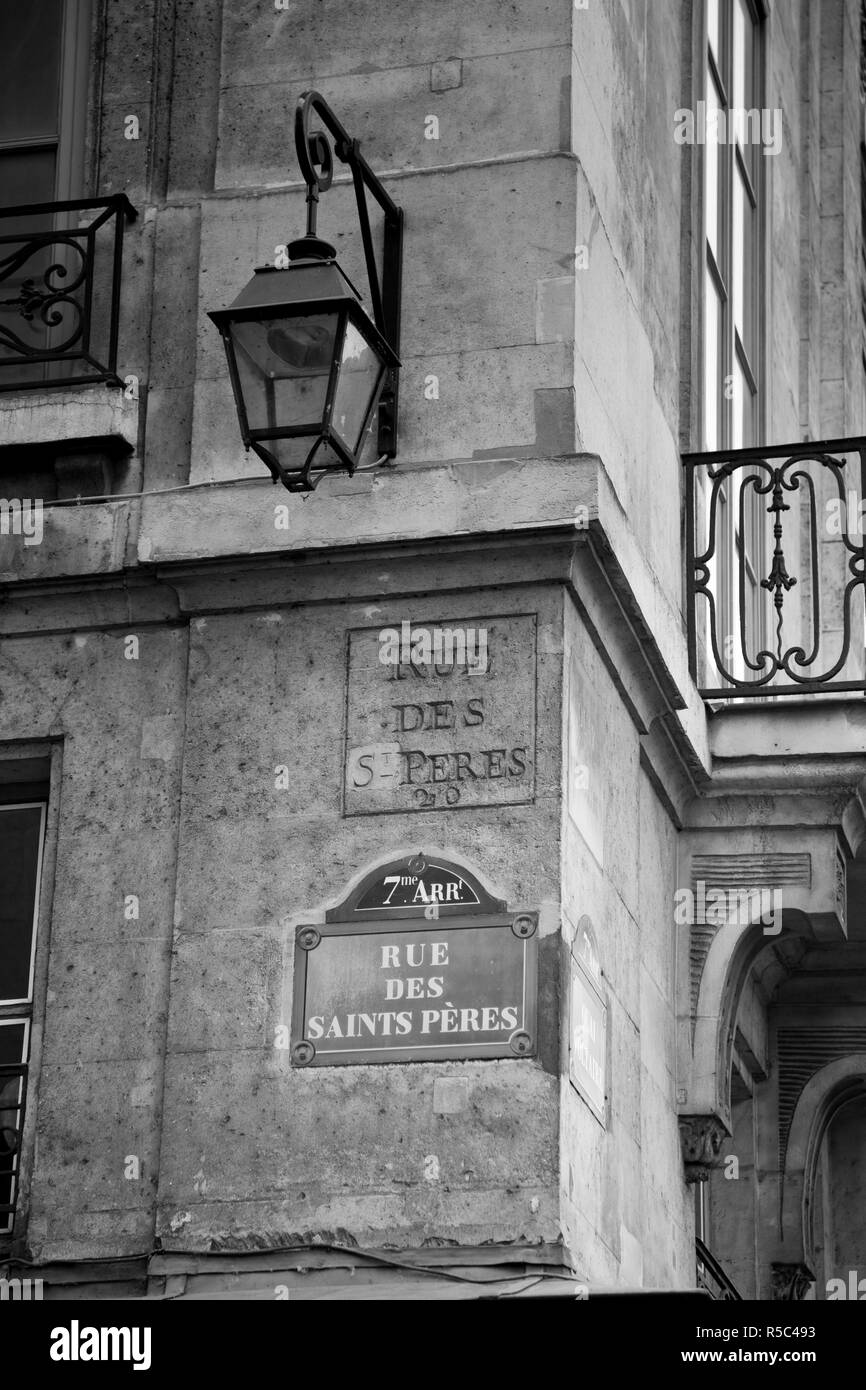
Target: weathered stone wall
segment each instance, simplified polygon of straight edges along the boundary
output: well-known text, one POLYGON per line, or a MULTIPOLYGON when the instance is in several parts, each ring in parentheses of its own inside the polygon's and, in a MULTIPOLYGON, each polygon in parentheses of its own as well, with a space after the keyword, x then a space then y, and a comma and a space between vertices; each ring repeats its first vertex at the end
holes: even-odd
POLYGON ((669 601, 679 607, 682 582, 679 555, 679 508, 670 502, 681 495, 681 467, 678 456, 681 312, 680 293, 680 237, 683 149, 674 142, 675 110, 688 103, 682 93, 683 50, 689 42, 680 5, 602 0, 574 10, 572 31, 571 146, 578 160, 576 243, 588 249, 587 266, 576 275, 575 381, 577 430, 580 447, 601 456, 621 504, 669 601))
POLYGON ((569 1080, 567 1048, 562 1083, 563 1134, 561 1160, 563 1219, 567 1243, 578 1254, 585 1274, 595 1283, 655 1287, 689 1286, 693 1279, 690 1197, 684 1181, 676 1116, 673 887, 676 867, 676 833, 641 766, 639 735, 571 604, 566 612, 567 721, 569 755, 563 821, 563 937, 568 948, 581 918, 589 916, 597 942, 608 1005, 608 1120, 604 1128, 569 1080))
MULTIPOLYGON (((295 925, 343 896, 352 878, 384 857, 432 849, 469 863, 508 903, 542 909, 540 953, 543 994, 555 988, 557 944, 560 599, 528 587, 520 593, 519 611, 537 612, 540 631, 538 781, 536 805, 402 815, 341 816, 346 632, 371 625, 368 604, 330 599, 306 608, 195 618, 192 629, 163 1141, 160 1180, 160 1235, 165 1245, 203 1247, 216 1236, 262 1244, 287 1244, 290 1236, 420 1246, 426 1240, 556 1240, 557 1231, 557 1019, 551 1019, 540 1063, 478 1062, 295 1069, 275 1043, 277 1025, 290 1023, 295 925), (275 790, 276 765, 289 765, 290 788, 275 790), (445 1108, 437 1082, 458 1079, 445 1108)), ((478 590, 448 600, 447 619, 478 618, 478 590)), ((390 596, 376 605, 376 623, 398 624, 407 604, 390 596)), ((513 602, 488 594, 482 599, 485 616, 514 611, 513 602)), ((408 576, 397 566, 391 573, 397 593, 408 576)))
MULTIPOLYGON (((139 659, 125 659, 127 629, 99 630, 93 617, 81 612, 67 632, 4 639, 1 712, 4 756, 22 739, 61 746, 51 798, 59 823, 52 865, 53 899, 44 887, 38 950, 39 980, 34 1019, 34 1047, 42 1062, 29 1088, 30 1123, 37 1122, 26 1243, 38 1260, 139 1252, 152 1242, 160 1130, 183 736, 186 636, 184 629, 137 626, 139 659), (127 1162, 138 1159, 137 1176, 127 1162)), ((67 625, 56 611, 53 625, 67 625)))

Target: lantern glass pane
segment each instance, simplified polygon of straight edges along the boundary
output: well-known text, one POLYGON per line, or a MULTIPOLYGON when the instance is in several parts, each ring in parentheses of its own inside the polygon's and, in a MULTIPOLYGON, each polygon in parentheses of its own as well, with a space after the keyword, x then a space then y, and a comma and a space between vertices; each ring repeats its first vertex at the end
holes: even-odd
POLYGON ((320 424, 323 416, 334 350, 338 317, 336 313, 234 322, 231 327, 236 362, 250 431, 320 424))
POLYGON ((353 454, 357 451, 371 401, 379 386, 384 370, 382 359, 351 320, 346 326, 332 415, 332 427, 353 454))

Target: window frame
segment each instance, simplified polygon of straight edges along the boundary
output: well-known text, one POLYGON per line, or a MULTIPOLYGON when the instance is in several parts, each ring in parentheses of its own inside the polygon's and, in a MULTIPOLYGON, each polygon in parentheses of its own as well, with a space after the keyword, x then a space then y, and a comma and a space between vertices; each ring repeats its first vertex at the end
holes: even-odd
MULTIPOLYGON (((711 238, 708 189, 709 132, 700 163, 701 212, 700 345, 701 406, 699 424, 702 451, 721 452, 757 445, 765 438, 767 411, 766 337, 769 306, 765 287, 770 285, 768 270, 769 172, 763 145, 732 138, 730 110, 739 110, 734 48, 738 0, 703 0, 700 42, 700 90, 709 116, 711 84, 726 121, 725 141, 713 140, 718 185, 713 202, 717 223, 711 238), (744 266, 734 264, 736 184, 740 179, 755 216, 750 244, 743 235, 744 266), (714 375, 710 358, 708 289, 712 285, 718 298, 718 359, 714 375), (745 425, 746 411, 737 398, 737 382, 751 395, 750 425, 745 425), (710 9, 718 16, 718 54, 711 41, 710 9), (742 323, 737 323, 737 279, 742 274, 742 323), (712 413, 708 398, 711 382, 715 385, 712 413), (711 418, 715 425, 715 439, 707 434, 711 418)), ((766 499, 756 495, 746 476, 727 479, 719 488, 716 532, 716 580, 718 632, 733 639, 733 655, 723 648, 723 659, 733 675, 744 676, 746 669, 741 646, 752 659, 766 644, 770 614, 761 582, 767 555, 766 499)), ((767 0, 740 0, 751 25, 751 74, 747 67, 742 78, 743 111, 766 109, 769 36, 767 0)))
MULTIPOLYGON (((701 449, 722 451, 733 447, 731 398, 726 397, 725 384, 732 379, 735 359, 739 359, 756 397, 753 444, 764 438, 767 399, 766 380, 766 333, 767 305, 761 286, 769 283, 766 273, 769 180, 766 156, 756 148, 751 170, 737 141, 732 145, 729 138, 717 144, 719 170, 726 169, 717 195, 723 234, 714 252, 709 235, 706 190, 706 164, 709 141, 703 146, 700 183, 702 194, 701 239, 702 256, 701 297, 703 303, 701 346, 702 379, 706 382, 707 348, 705 287, 707 276, 714 281, 721 299, 722 352, 717 380, 717 419, 720 425, 715 447, 708 441, 706 400, 703 392, 700 423, 701 449), (754 349, 750 356, 733 320, 735 295, 732 273, 733 251, 733 179, 737 165, 742 169, 756 215, 755 252, 748 283, 744 285, 744 299, 750 304, 754 349)), ((704 0, 700 76, 701 100, 708 103, 708 77, 713 77, 728 114, 733 102, 733 13, 738 0, 717 0, 722 36, 722 52, 718 58, 711 49, 708 18, 709 0, 704 0)), ((760 112, 766 108, 769 9, 764 0, 743 0, 752 20, 755 41, 753 87, 750 100, 760 112)))
MULTIPOLYGON (((39 927, 48 821, 48 794, 35 796, 23 795, 13 784, 9 800, 0 785, 0 817, 17 810, 40 809, 40 819, 36 853, 36 871, 33 889, 32 917, 27 997, 0 997, 0 1027, 23 1025, 22 1055, 19 1062, 2 1065, 16 1068, 21 1078, 20 1101, 13 1108, 19 1111, 17 1126, 17 1145, 11 1170, 10 1200, 12 1212, 0 1212, 0 1241, 9 1241, 14 1235, 21 1184, 22 1152, 24 1145, 26 1115, 30 1093, 31 1042, 34 1020, 34 1002, 37 942, 39 927)), ((0 1086, 5 1077, 0 1070, 0 1086)))
POLYGON ((63 7, 60 42, 60 64, 56 135, 26 137, 22 139, 4 139, 0 133, 0 155, 7 152, 50 149, 55 151, 54 189, 50 202, 64 202, 85 196, 85 167, 92 12, 92 0, 62 0, 63 7))
POLYGON ((11 1199, 15 1211, 0 1216, 0 1260, 14 1253, 25 1253, 36 1144, 36 1124, 47 999, 51 932, 51 915, 55 881, 59 818, 59 792, 63 759, 63 738, 0 740, 0 810, 23 805, 40 805, 43 809, 40 827, 38 878, 34 893, 33 969, 30 982, 30 999, 26 1004, 0 1004, 0 1022, 25 1023, 25 1052, 21 1065, 24 1084, 18 1143, 11 1199))

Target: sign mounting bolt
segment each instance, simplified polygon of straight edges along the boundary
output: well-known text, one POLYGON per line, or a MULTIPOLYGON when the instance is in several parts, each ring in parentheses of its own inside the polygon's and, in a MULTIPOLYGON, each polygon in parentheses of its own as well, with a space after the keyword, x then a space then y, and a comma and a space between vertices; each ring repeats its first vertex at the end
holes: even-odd
POLYGON ((537 921, 532 917, 525 914, 521 914, 515 918, 511 929, 515 936, 522 939, 526 939, 534 935, 537 927, 537 921))

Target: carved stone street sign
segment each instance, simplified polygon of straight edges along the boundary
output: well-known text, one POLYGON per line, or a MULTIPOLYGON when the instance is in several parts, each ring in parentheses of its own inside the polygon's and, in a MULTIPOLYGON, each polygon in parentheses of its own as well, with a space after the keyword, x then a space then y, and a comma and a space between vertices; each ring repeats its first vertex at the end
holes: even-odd
POLYGON ((531 802, 535 795, 536 620, 534 614, 485 618, 430 621, 396 629, 370 628, 349 632, 344 783, 345 816, 531 802))

